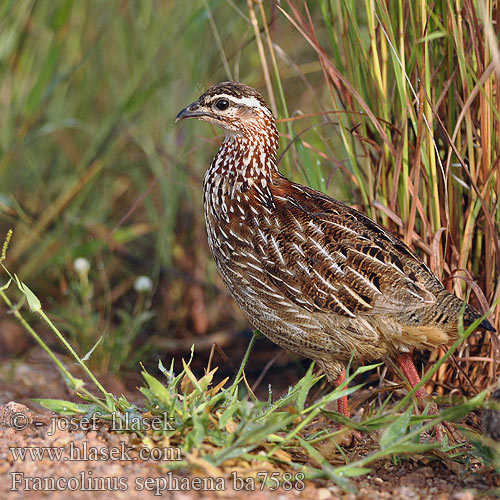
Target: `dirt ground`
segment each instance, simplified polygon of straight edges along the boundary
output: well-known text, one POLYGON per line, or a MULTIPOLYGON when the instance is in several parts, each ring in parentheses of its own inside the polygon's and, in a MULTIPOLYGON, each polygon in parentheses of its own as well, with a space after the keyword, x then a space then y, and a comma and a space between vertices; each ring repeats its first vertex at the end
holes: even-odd
MULTIPOLYGON (((128 450, 128 446, 133 444, 133 436, 110 432, 102 426, 86 432, 54 428, 52 415, 32 402, 31 398, 45 397, 71 399, 70 395, 50 361, 41 359, 38 352, 21 362, 3 362, 0 371, 0 498, 109 498, 111 494, 116 499, 155 498, 161 496, 178 500, 227 498, 264 499, 358 499, 362 500, 393 499, 438 499, 469 500, 483 496, 489 491, 500 486, 500 478, 489 469, 478 463, 473 463, 468 471, 454 469, 451 463, 434 460, 432 456, 410 457, 393 462, 386 460, 373 464, 371 474, 352 480, 356 493, 345 492, 331 481, 298 482, 293 486, 280 478, 281 486, 275 490, 248 479, 241 470, 216 478, 205 479, 210 475, 210 467, 201 460, 199 472, 178 471, 170 472, 168 467, 154 460, 139 456, 136 450, 128 450), (62 451, 58 457, 16 456, 12 448, 49 447, 62 451), (21 415, 21 421, 13 424, 26 429, 17 431, 13 427, 12 414, 21 415), (115 455, 106 459, 106 450, 110 450, 115 455), (52 478, 59 481, 52 485, 52 478)), ((126 391, 122 383, 111 379, 104 384, 113 392, 138 395, 138 390, 126 391)))

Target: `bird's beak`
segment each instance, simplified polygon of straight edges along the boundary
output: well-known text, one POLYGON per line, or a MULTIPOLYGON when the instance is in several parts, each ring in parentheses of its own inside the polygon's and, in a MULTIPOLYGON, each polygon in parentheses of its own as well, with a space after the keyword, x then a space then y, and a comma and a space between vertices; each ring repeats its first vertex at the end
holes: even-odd
POLYGON ((190 118, 195 118, 205 116, 209 114, 202 110, 200 105, 198 101, 196 101, 181 110, 176 117, 175 122, 176 124, 180 120, 190 118))

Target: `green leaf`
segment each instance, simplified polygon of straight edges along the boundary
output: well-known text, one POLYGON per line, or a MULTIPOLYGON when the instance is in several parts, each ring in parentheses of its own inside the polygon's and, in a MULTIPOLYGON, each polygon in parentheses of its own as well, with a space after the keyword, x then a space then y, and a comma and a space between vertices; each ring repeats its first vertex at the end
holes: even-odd
POLYGON ((458 420, 462 418, 470 412, 481 406, 488 393, 487 389, 483 391, 467 401, 465 403, 441 410, 440 415, 440 420, 450 421, 454 421, 458 420))
POLYGON ((106 404, 111 410, 112 411, 116 411, 116 401, 115 397, 111 394, 110 395, 109 393, 105 395, 106 404))
MULTIPOLYGON (((192 419, 193 427, 191 434, 191 436, 193 439, 196 447, 199 448, 203 442, 207 431, 207 429, 203 422, 201 418, 197 417, 192 419)), ((208 418, 206 423, 208 427, 208 418)))
POLYGON ((50 25, 53 30, 56 31, 60 29, 67 23, 71 13, 74 0, 65 0, 67 1, 54 2, 54 10, 52 14, 49 19, 50 25))
POLYGON ((403 442, 405 443, 395 445, 387 449, 393 454, 403 454, 405 453, 420 454, 424 453, 433 449, 439 448, 442 444, 438 442, 422 443, 403 442))
POLYGON ((68 387, 73 389, 78 392, 79 390, 80 392, 85 385, 85 382, 81 379, 73 377, 70 373, 68 377, 64 372, 61 371, 61 374, 66 383, 68 387))
POLYGON ((89 359, 95 349, 99 344, 102 341, 103 337, 101 336, 91 349, 87 352, 83 358, 81 358, 81 361, 85 362, 86 361, 89 359))
POLYGON ((313 374, 314 362, 312 362, 305 376, 300 380, 300 386, 296 402, 296 408, 300 413, 304 408, 307 396, 311 388, 314 384, 315 380, 313 374))
POLYGON ((410 423, 411 414, 413 409, 412 407, 409 407, 407 411, 402 415, 397 418, 394 422, 385 429, 380 438, 379 443, 381 449, 386 449, 402 438, 406 433, 410 423))
POLYGON ((353 378, 358 375, 364 373, 368 371, 373 370, 382 365, 382 363, 375 363, 377 364, 367 365, 361 366, 357 368, 353 375, 350 377, 353 378))
POLYGON ((171 396, 169 392, 163 384, 154 377, 149 374, 145 371, 143 371, 142 374, 154 396, 161 402, 167 406, 171 401, 171 396))
POLYGON ((12 281, 12 278, 10 278, 5 285, 1 286, 0 289, 2 291, 7 290, 9 287, 12 281))
POLYGON ((57 68, 61 52, 61 45, 55 42, 54 42, 48 51, 37 75, 37 79, 29 94, 25 104, 25 112, 29 115, 31 115, 41 103, 55 80, 55 76, 57 72, 57 68))
POLYGON ((287 427, 294 421, 297 415, 288 413, 281 413, 279 414, 274 414, 262 424, 248 426, 241 432, 237 429, 235 433, 239 435, 237 441, 238 444, 255 444, 257 445, 267 438, 268 435, 278 431, 287 427))
MULTIPOLYGON (((348 491, 353 492, 355 491, 353 486, 346 478, 346 476, 349 477, 349 473, 345 474, 343 471, 339 473, 336 470, 319 452, 318 450, 305 440, 298 435, 297 438, 302 447, 308 452, 310 456, 316 460, 321 466, 323 471, 329 478, 333 480, 340 486, 348 491)), ((368 472, 371 471, 368 469, 364 469, 368 472)), ((355 467, 352 469, 360 469, 355 467)))
POLYGON ((371 468, 358 467, 354 466, 350 466, 346 469, 343 469, 341 472, 342 476, 349 477, 357 477, 371 472, 371 468))
POLYGON ((43 407, 53 411, 59 414, 84 414, 88 412, 91 406, 92 407, 96 405, 82 404, 78 404, 70 401, 54 399, 50 399, 36 398, 38 399, 32 399, 43 407))
POLYGON ((371 430, 370 428, 363 425, 350 419, 344 415, 334 411, 324 409, 320 409, 321 413, 327 417, 341 424, 346 427, 358 430, 364 432, 370 432, 371 430))
POLYGON ((220 428, 224 428, 229 421, 230 420, 231 420, 234 414, 237 410, 240 403, 236 398, 234 398, 229 405, 223 412, 219 420, 219 426, 220 428))
POLYGON ((264 335, 258 330, 253 330, 253 335, 254 335, 256 339, 264 338, 264 335))
POLYGON ((185 373, 199 394, 203 394, 203 391, 198 382, 198 381, 190 369, 188 363, 187 365, 183 358, 182 361, 183 367, 185 373))
POLYGON ((29 288, 25 283, 21 282, 22 290, 26 298, 31 311, 36 312, 40 311, 41 309, 41 304, 39 300, 36 296, 29 288))

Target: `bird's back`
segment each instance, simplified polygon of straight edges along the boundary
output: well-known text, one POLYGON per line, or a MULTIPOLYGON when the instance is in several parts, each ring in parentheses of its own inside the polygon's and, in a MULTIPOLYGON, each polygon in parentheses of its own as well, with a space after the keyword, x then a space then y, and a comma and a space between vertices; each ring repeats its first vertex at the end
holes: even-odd
MULTIPOLYGON (((403 243, 373 221, 356 210, 313 189, 291 182, 276 171, 269 182, 255 183, 233 196, 221 190, 222 201, 218 213, 206 212, 210 245, 223 278, 235 299, 254 325, 278 344, 316 359, 328 352, 348 359, 354 349, 361 360, 375 359, 414 348, 428 348, 448 342, 457 336, 459 313, 463 309, 465 325, 480 317, 479 313, 445 289, 423 262, 403 243)), ((483 321, 482 328, 493 329, 487 321, 483 321)))

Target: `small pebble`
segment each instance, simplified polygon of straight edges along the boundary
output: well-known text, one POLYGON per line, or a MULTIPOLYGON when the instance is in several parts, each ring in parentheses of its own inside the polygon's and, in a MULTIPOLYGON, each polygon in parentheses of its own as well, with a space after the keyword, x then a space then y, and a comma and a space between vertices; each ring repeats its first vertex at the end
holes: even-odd
POLYGON ((33 422, 33 416, 31 410, 25 405, 12 401, 0 406, 0 426, 5 427, 13 427, 17 432, 25 429, 33 422))
POLYGON ((320 500, 327 500, 332 498, 332 493, 326 488, 318 488, 316 492, 316 498, 318 498, 320 500))
POLYGON ((463 491, 454 493, 452 497, 451 496, 452 500, 474 500, 474 494, 469 490, 465 490, 463 491))
POLYGON ((379 478, 381 477, 376 477, 373 482, 375 483, 373 484, 379 485, 379 486, 383 484, 384 483, 383 479, 379 478))
POLYGON ((328 489, 334 496, 342 496, 343 492, 343 490, 339 487, 335 485, 331 485, 333 486, 329 486, 328 489))

